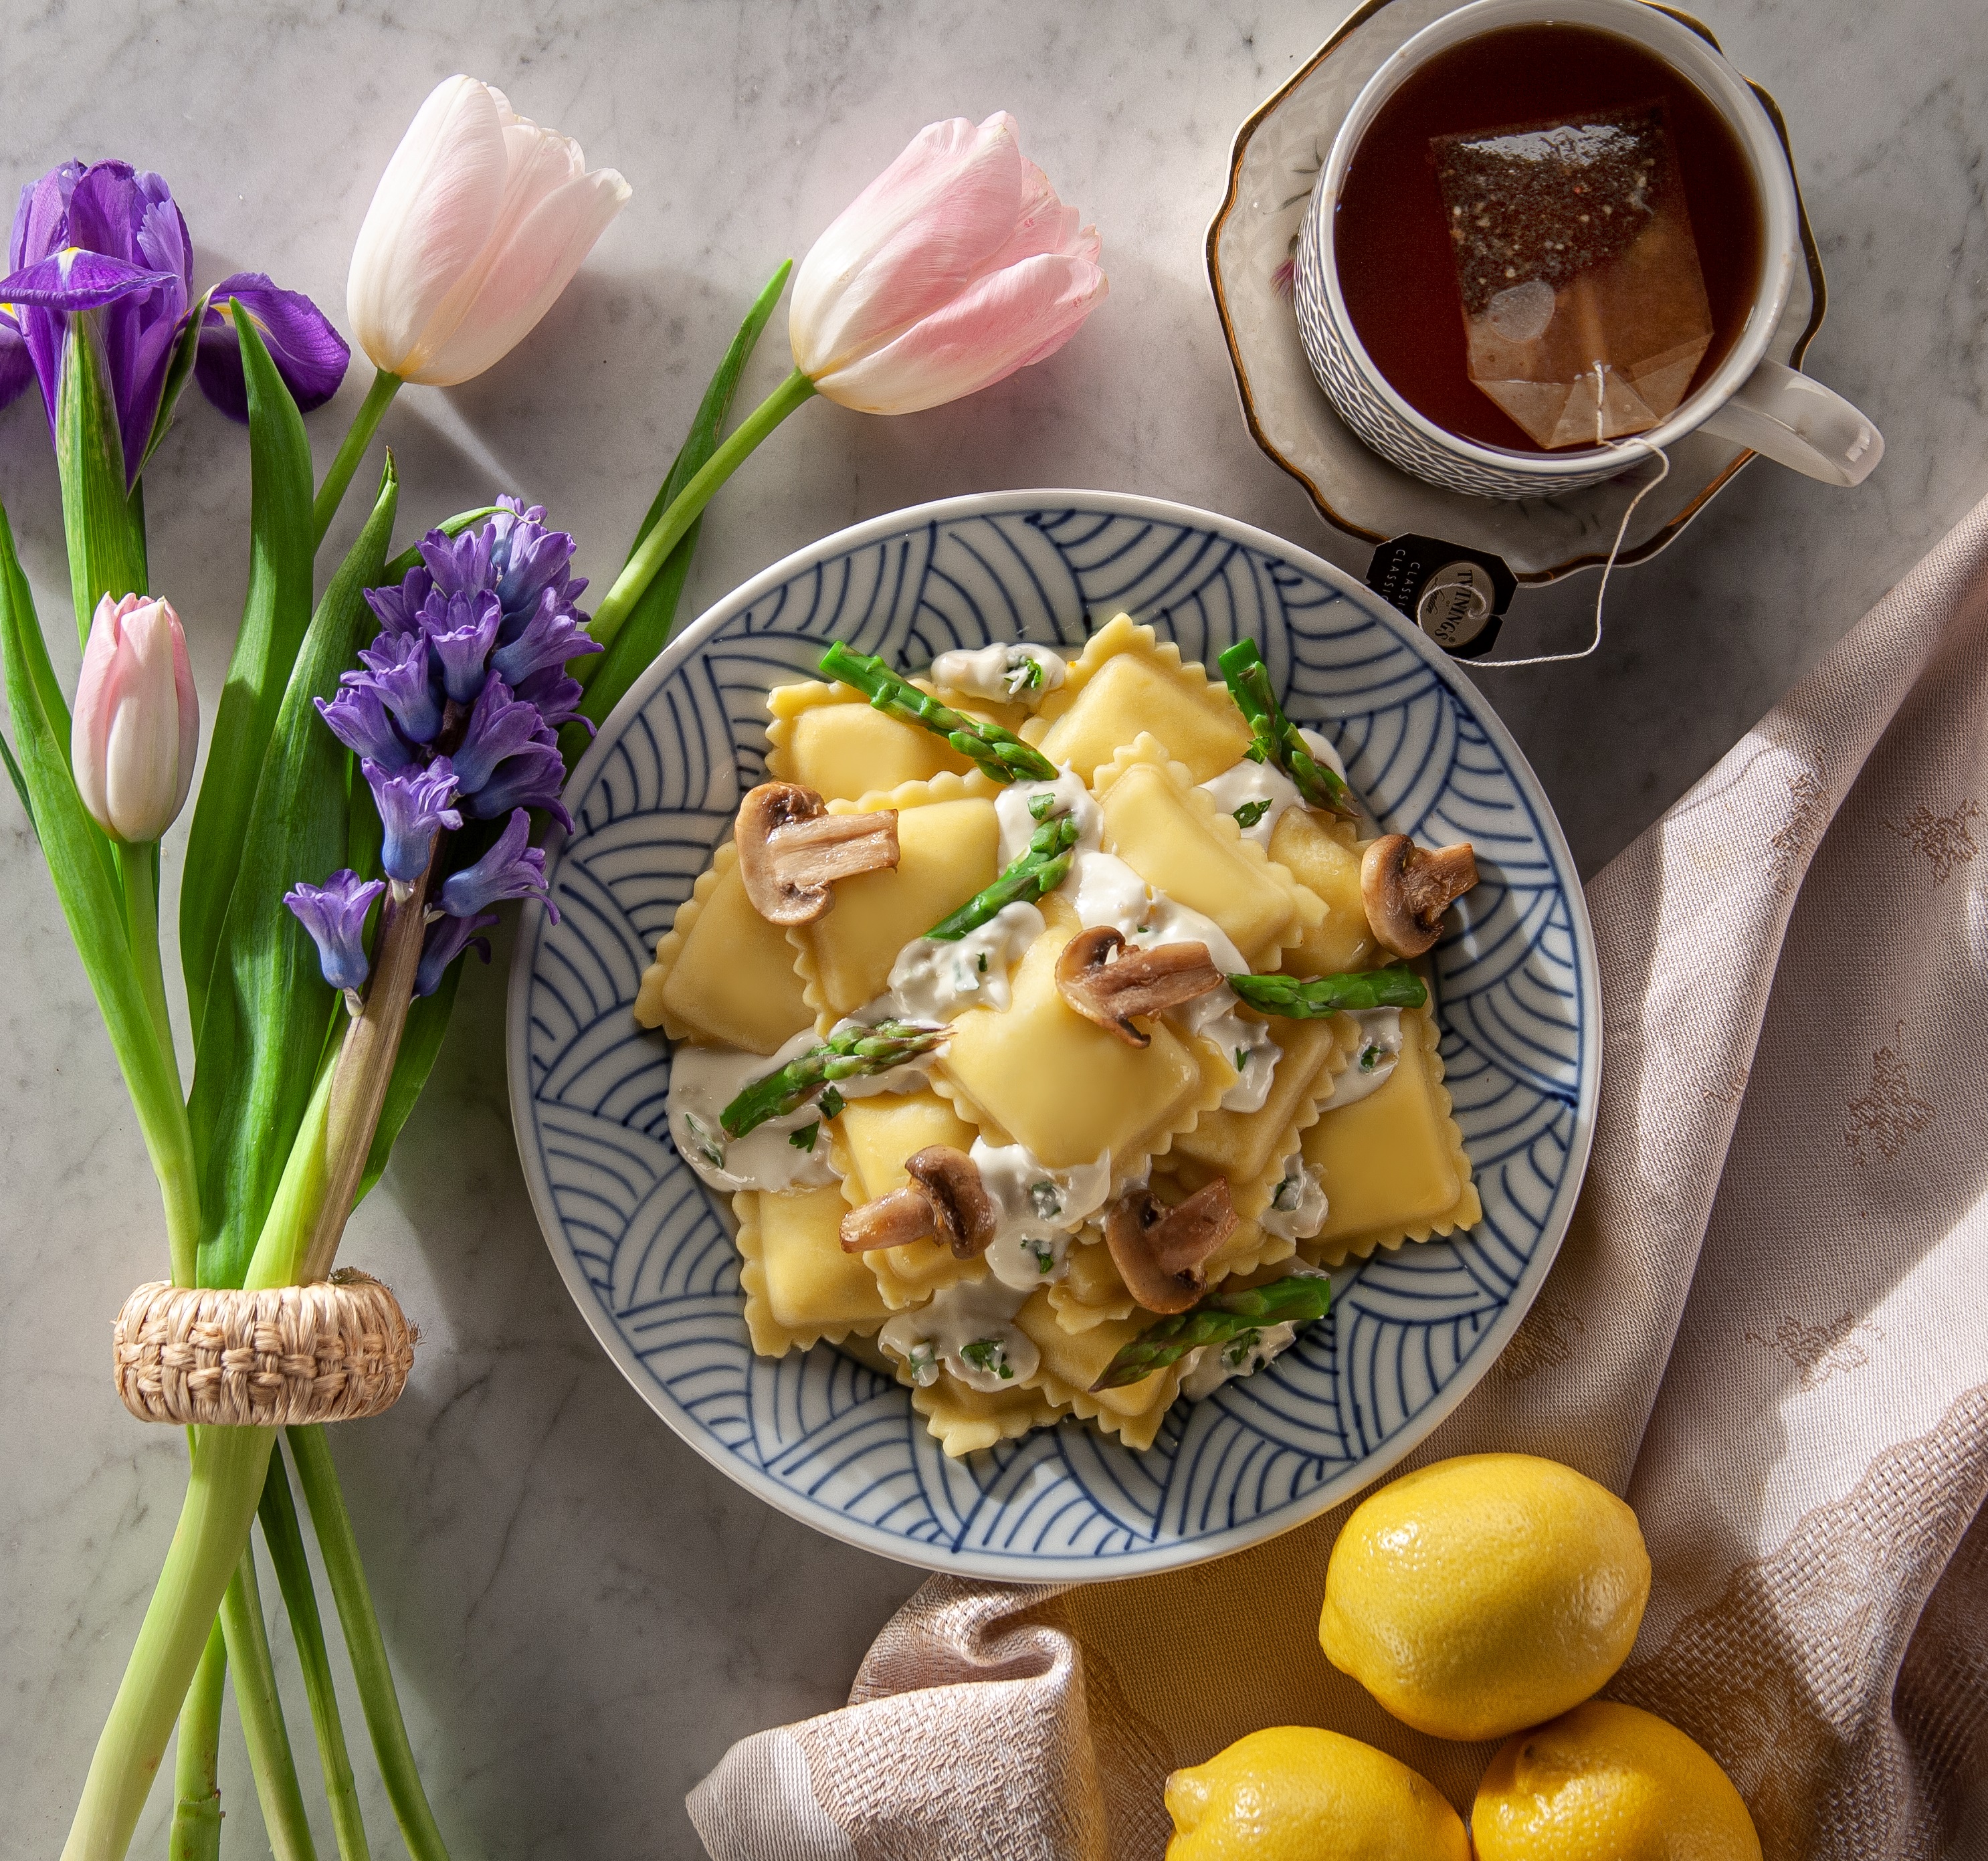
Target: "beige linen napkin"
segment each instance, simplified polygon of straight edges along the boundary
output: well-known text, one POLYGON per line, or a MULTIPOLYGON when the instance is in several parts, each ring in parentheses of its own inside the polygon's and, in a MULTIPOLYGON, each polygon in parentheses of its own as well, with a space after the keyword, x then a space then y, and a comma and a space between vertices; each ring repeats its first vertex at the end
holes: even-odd
MULTIPOLYGON (((1988 1852, 1988 1516, 1974 1522, 1988 1487, 1988 506, 1981 507, 1589 891, 1599 947, 1605 1049, 1593 1163, 1570 1233, 1533 1311, 1490 1375, 1408 1464, 1496 1448, 1561 1459, 1625 1494, 1641 1515, 1656 1573, 1641 1637, 1608 1693, 1668 1717, 1713 1752, 1746 1795, 1770 1861, 1988 1852)), ((842 1710, 742 1741, 688 1799, 691 1817, 716 1861, 1149 1860, 1165 1850, 1164 1775, 1266 1724, 1318 1724, 1372 1741, 1424 1772, 1466 1811, 1492 1748, 1445 1743, 1395 1723, 1318 1652, 1316 1617, 1341 1508, 1252 1551, 1168 1576, 1059 1590, 931 1579, 879 1636, 842 1710)))

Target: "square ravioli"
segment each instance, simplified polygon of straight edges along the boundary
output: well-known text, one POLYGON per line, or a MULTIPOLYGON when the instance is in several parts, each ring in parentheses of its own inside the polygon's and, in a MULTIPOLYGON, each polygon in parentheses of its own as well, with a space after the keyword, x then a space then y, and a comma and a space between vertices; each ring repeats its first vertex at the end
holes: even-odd
MULTIPOLYGON (((958 1117, 952 1105, 935 1092, 922 1091, 901 1094, 881 1094, 850 1099, 830 1126, 833 1165, 844 1177, 842 1193, 848 1206, 856 1206, 901 1187, 909 1180, 903 1164, 929 1145, 942 1144, 963 1152, 969 1150, 976 1130, 958 1117)), ((894 1311, 920 1302, 945 1286, 985 1278, 988 1270, 984 1258, 962 1261, 935 1240, 928 1237, 899 1247, 877 1250, 857 1257, 874 1275, 884 1302, 894 1311)))
POLYGON ((1306 1162, 1320 1171, 1329 1204, 1326 1220, 1318 1235, 1303 1243, 1306 1256, 1335 1264, 1348 1257, 1472 1225, 1481 1218, 1481 1206, 1442 1078, 1436 1027, 1429 1007, 1402 1012, 1403 1046, 1395 1070, 1384 1083, 1364 1099, 1324 1114, 1304 1135, 1302 1149, 1306 1162))
POLYGON ((1325 909, 1322 921, 1307 926, 1301 939, 1283 951, 1283 969, 1306 976, 1341 973, 1374 966, 1391 959, 1373 936, 1365 914, 1361 884, 1361 860, 1366 843, 1357 839, 1354 824, 1295 807, 1281 816, 1270 839, 1270 857, 1317 898, 1325 909))
POLYGON ((1072 1334, 1087 1331, 1109 1321, 1129 1318, 1139 1308, 1125 1287, 1099 1228, 1086 1228, 1068 1250, 1066 1275, 1046 1289, 1046 1297, 1061 1328, 1072 1334))
POLYGON ((1011 1004, 1006 1010, 972 1008, 953 1021, 951 1038, 934 1069, 934 1082, 969 1116, 1026 1148, 1052 1170, 1087 1164, 1108 1149, 1117 1173, 1129 1172, 1215 1104, 1236 1075, 1228 1060, 1207 1040, 1182 1038, 1163 1023, 1155 1025, 1149 1047, 1136 1049, 1076 1013, 1062 999, 1054 976, 1057 959, 1078 926, 1068 907, 1053 897, 1043 902, 1048 925, 1013 973, 1011 1004))
POLYGON ((839 683, 807 682, 773 687, 766 695, 770 722, 766 770, 769 779, 801 783, 829 800, 857 800, 867 794, 948 773, 964 776, 975 766, 935 733, 874 709, 859 691, 839 683))
POLYGON ((1036 716, 1019 733, 1054 762, 1069 764, 1085 781, 1141 732, 1151 732, 1190 771, 1195 783, 1209 780, 1238 762, 1252 740, 1249 727, 1222 683, 1212 682, 1199 665, 1184 665, 1178 648, 1121 613, 1091 636, 1061 688, 1045 698, 1036 716))
POLYGON ((838 1185, 788 1194, 749 1191, 733 1196, 748 1327, 756 1353, 774 1358, 820 1342, 837 1342, 853 1331, 874 1332, 888 1315, 875 1278, 862 1257, 846 1254, 840 1246, 840 1222, 847 1206, 838 1185))
POLYGON ((1178 1365, 1154 1373, 1134 1383, 1094 1393, 1090 1388, 1122 1348, 1158 1321, 1153 1314, 1137 1311, 1126 1320, 1107 1321, 1074 1335, 1063 1328, 1045 1291, 1037 1291, 1022 1308, 1014 1321, 1041 1352, 1041 1363, 1030 1385, 1060 1408, 1068 1408, 1081 1419, 1094 1420, 1107 1433, 1117 1433, 1128 1447, 1142 1450, 1151 1446, 1161 1420, 1179 1389, 1180 1372, 1178 1365))
POLYGON ((1244 838, 1233 817, 1220 811, 1155 737, 1143 733, 1097 771, 1094 784, 1103 816, 1105 844, 1155 889, 1215 922, 1253 966, 1272 963, 1279 948, 1324 916, 1322 905, 1258 845, 1244 838))
POLYGON ((1242 1186, 1255 1184, 1295 1148, 1298 1136, 1317 1119, 1319 1103, 1330 1095, 1337 1076, 1344 1068, 1360 1025, 1349 1015, 1307 1020, 1265 1017, 1280 1050, 1268 1098, 1261 1109, 1249 1112, 1218 1109, 1204 1115, 1194 1129, 1176 1139, 1172 1154, 1177 1159, 1191 1159, 1231 1179, 1239 1213, 1253 1218, 1266 1206, 1272 1182, 1256 1206, 1246 1206, 1242 1186))
POLYGON ((979 1391, 943 1373, 936 1382, 927 1387, 911 1385, 910 1398, 914 1409, 926 1418, 928 1433, 939 1441, 947 1457, 956 1459, 1057 1422, 1060 1416, 1047 1396, 1032 1386, 990 1392, 979 1391))
POLYGON ((661 1027, 672 1040, 691 1039, 769 1055, 813 1020, 793 948, 783 930, 762 919, 748 899, 737 867, 737 846, 728 839, 676 914, 671 930, 658 942, 654 960, 643 976, 633 1013, 644 1027, 661 1027))
MULTIPOLYGON (((882 994, 898 952, 989 885, 999 871, 999 827, 989 783, 948 775, 867 796, 865 809, 897 809, 900 861, 894 869, 867 873, 838 882, 833 907, 822 918, 790 933, 820 1031, 882 994)), ((853 812, 852 804, 838 800, 830 811, 853 812)))

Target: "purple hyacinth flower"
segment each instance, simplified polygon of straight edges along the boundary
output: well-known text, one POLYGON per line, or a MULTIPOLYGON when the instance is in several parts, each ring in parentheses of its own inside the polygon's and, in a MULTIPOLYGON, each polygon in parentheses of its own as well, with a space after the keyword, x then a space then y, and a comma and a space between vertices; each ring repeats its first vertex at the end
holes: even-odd
POLYGON ((553 741, 535 741, 501 763, 476 795, 464 798, 464 812, 474 819, 495 819, 514 808, 546 808, 570 831, 573 821, 560 798, 566 774, 563 760, 553 741))
POLYGON ((362 990, 370 970, 363 939, 365 920, 370 906, 385 889, 384 881, 361 881, 354 871, 343 869, 332 875, 323 887, 300 882, 282 898, 317 945, 322 973, 328 985, 340 991, 362 990))
POLYGON ((553 590, 543 591, 538 607, 523 629, 510 642, 499 648, 491 656, 491 665, 516 691, 531 675, 548 667, 563 667, 572 658, 601 651, 605 649, 587 634, 583 618, 576 611, 560 604, 553 590))
POLYGON ((442 596, 438 590, 423 609, 421 624, 440 668, 446 696, 458 704, 471 704, 485 687, 491 653, 503 616, 495 593, 485 590, 472 596, 442 596))
POLYGON ((431 995, 439 987, 448 966, 469 947, 475 946, 485 964, 492 959, 489 940, 476 933, 499 922, 496 912, 465 918, 444 915, 429 925, 425 934, 422 953, 419 959, 413 993, 418 998, 431 995))
POLYGON ((560 607, 570 607, 587 584, 584 580, 571 577, 567 567, 576 547, 569 533, 545 529, 543 507, 524 506, 520 499, 499 496, 499 514, 491 520, 492 566, 507 620, 506 644, 537 611, 543 593, 553 592, 560 607))
POLYGON ((462 814, 451 804, 456 800, 457 781, 449 760, 443 756, 427 766, 390 773, 369 760, 360 764, 381 817, 384 834, 380 863, 390 878, 411 885, 425 872, 440 828, 460 829, 462 814))
POLYGON ((538 741, 552 740, 535 705, 516 702, 502 678, 493 675, 489 678, 469 713, 462 742, 452 756, 462 794, 467 798, 485 787, 499 763, 538 741))
POLYGON ((434 668, 424 634, 380 636, 370 648, 362 649, 359 655, 367 671, 344 675, 350 684, 367 687, 377 692, 409 741, 419 744, 431 742, 440 730, 443 717, 442 695, 434 668))
POLYGON ((136 482, 158 417, 165 381, 190 301, 192 251, 185 224, 162 178, 108 161, 88 167, 66 163, 23 189, 10 244, 11 276, 0 284, 0 300, 10 303, 41 386, 52 439, 67 314, 87 310, 95 313, 122 443, 128 482, 136 482))
POLYGON ((399 586, 366 590, 364 597, 387 634, 394 636, 421 631, 421 616, 434 587, 433 577, 424 565, 411 568, 399 586))
POLYGON ((438 588, 447 594, 468 595, 495 589, 491 566, 492 526, 488 523, 451 537, 439 529, 430 531, 419 546, 422 558, 438 588))
POLYGON ((471 918, 492 905, 510 899, 533 896, 546 899, 553 922, 558 920, 557 910, 549 903, 543 851, 527 846, 530 819, 526 809, 515 809, 500 837, 476 864, 450 874, 440 890, 441 909, 457 918, 471 918))
POLYGON ((236 325, 218 306, 232 299, 251 315, 276 367, 300 411, 308 412, 331 400, 344 377, 350 357, 350 348, 316 306, 304 294, 279 288, 263 273, 238 272, 221 281, 209 294, 198 342, 195 377, 207 398, 227 416, 245 424, 248 411, 236 325))
POLYGON ((345 683, 329 703, 320 699, 313 701, 325 723, 347 748, 389 773, 397 773, 414 760, 414 753, 396 730, 377 690, 368 685, 345 683))
MULTIPOLYGON (((546 726, 554 730, 577 717, 578 708, 584 695, 581 685, 558 667, 549 667, 532 675, 518 689, 514 695, 537 709, 546 726)), ((589 719, 579 719, 592 736, 594 728, 589 719)))

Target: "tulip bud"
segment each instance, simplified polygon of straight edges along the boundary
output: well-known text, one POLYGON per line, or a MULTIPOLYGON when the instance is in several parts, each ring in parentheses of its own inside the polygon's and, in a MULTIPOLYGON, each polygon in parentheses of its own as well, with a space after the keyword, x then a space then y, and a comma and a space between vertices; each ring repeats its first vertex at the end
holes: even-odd
POLYGON ((1107 292, 1097 234, 1060 201, 1043 171, 1021 154, 1015 120, 999 112, 976 127, 963 118, 929 125, 821 235, 796 273, 789 330, 796 364, 822 394, 857 411, 888 414, 921 411, 973 393, 1047 356, 1066 343, 1107 292))
POLYGON ((407 381, 445 387, 469 379, 489 368, 529 333, 564 289, 597 238, 630 197, 630 186, 614 169, 587 171, 577 142, 516 115, 501 90, 460 75, 445 80, 426 100, 384 173, 355 246, 348 284, 348 313, 356 337, 377 369, 407 381))
POLYGON ((83 663, 73 719, 71 763, 81 799, 94 820, 113 838, 134 844, 157 841, 180 813, 191 787, 198 744, 199 709, 181 624, 170 602, 129 594, 115 603, 106 594, 95 611, 83 663))

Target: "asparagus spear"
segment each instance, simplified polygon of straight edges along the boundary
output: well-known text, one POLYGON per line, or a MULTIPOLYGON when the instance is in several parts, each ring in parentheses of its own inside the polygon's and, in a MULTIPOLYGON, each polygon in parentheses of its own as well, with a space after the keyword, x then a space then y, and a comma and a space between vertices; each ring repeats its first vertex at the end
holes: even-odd
POLYGON ((837 1081, 881 1074, 933 1049, 946 1038, 946 1028, 925 1023, 886 1020, 873 1026, 852 1026, 836 1030, 827 1040, 748 1085, 725 1108, 719 1119, 728 1137, 736 1141, 767 1120, 793 1111, 837 1081))
POLYGON ((930 941, 955 941, 989 922, 1009 904, 1036 902, 1060 884, 1068 873, 1080 830, 1069 815, 1060 815, 1038 825, 1023 852, 989 886, 924 935, 930 941))
POLYGON ((1222 653, 1218 662, 1232 698, 1251 726, 1257 760, 1268 759, 1290 778, 1306 804, 1349 819, 1357 816, 1347 787, 1334 770, 1315 759, 1281 709, 1255 642, 1245 638, 1222 653))
POLYGON ((972 760, 995 781, 1005 783, 1019 778, 1053 781, 1059 772, 1043 755, 1006 729, 951 709, 889 669, 881 658, 854 653, 841 642, 833 642, 820 663, 822 672, 864 693, 873 707, 903 720, 919 724, 946 739, 954 749, 972 760))
POLYGON ((1427 989, 1419 977, 1405 965, 1397 964, 1367 971, 1335 974, 1307 979, 1283 974, 1229 976, 1227 983, 1245 1003, 1265 1013, 1294 1019, 1320 1018, 1340 1011, 1358 1012, 1386 1007, 1420 1007, 1427 1000, 1427 989))
POLYGON ((1197 1347, 1222 1342, 1245 1331, 1283 1323, 1305 1324, 1324 1317, 1330 1307, 1330 1280, 1323 1276, 1296 1274, 1259 1287, 1211 1294, 1185 1312, 1160 1320, 1121 1348, 1091 1388, 1093 1392, 1135 1382, 1170 1366, 1197 1347))

